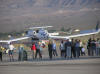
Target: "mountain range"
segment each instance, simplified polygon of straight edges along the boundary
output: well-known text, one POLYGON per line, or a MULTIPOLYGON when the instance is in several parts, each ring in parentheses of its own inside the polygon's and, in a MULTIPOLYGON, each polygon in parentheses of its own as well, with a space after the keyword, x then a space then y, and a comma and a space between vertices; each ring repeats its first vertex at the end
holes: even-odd
POLYGON ((93 29, 96 25, 97 21, 100 21, 100 0, 0 0, 0 32, 5 32, 18 31, 25 30, 23 29, 35 26, 40 26, 49 25, 54 26, 53 30, 60 30, 63 26, 65 29, 70 28, 80 28, 81 30, 88 29, 93 29))

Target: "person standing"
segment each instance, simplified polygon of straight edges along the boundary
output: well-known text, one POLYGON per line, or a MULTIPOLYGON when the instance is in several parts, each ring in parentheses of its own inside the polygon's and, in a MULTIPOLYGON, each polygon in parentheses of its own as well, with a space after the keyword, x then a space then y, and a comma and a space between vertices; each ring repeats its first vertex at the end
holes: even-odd
POLYGON ((100 38, 97 38, 96 47, 96 52, 97 56, 100 56, 100 38))
POLYGON ((19 56, 18 60, 21 61, 27 61, 28 59, 27 52, 24 47, 24 45, 20 45, 19 50, 19 56))
POLYGON ((96 43, 95 39, 92 39, 91 44, 90 48, 91 46, 91 53, 90 53, 93 57, 96 53, 96 43))
POLYGON ((75 54, 75 43, 74 39, 72 39, 71 44, 71 59, 73 55, 74 59, 76 55, 75 54))
POLYGON ((66 55, 68 58, 71 58, 71 43, 68 38, 67 41, 65 43, 66 55))
POLYGON ((82 50, 83 44, 81 40, 79 40, 79 45, 80 51, 79 52, 79 56, 82 55, 82 50))
POLYGON ((35 60, 37 58, 37 54, 39 54, 39 58, 42 59, 42 56, 40 50, 40 46, 39 42, 37 42, 35 43, 36 49, 35 60))
POLYGON ((76 58, 79 58, 80 46, 79 40, 76 39, 75 42, 75 50, 76 58))
POLYGON ((43 44, 41 43, 43 42, 39 42, 40 48, 40 53, 42 57, 42 53, 44 47, 45 49, 45 45, 43 44))
POLYGON ((66 56, 65 55, 64 43, 65 42, 61 41, 60 45, 60 49, 61 55, 60 53, 61 57, 62 57, 66 56))
POLYGON ((27 52, 23 46, 24 51, 23 49, 23 60, 26 61, 28 60, 28 57, 27 52))
POLYGON ((9 53, 10 61, 14 61, 13 55, 14 53, 14 47, 11 42, 9 45, 9 53))
POLYGON ((49 58, 52 59, 52 50, 53 46, 51 41, 50 40, 48 46, 49 58))
POLYGON ((91 38, 90 38, 87 43, 88 55, 89 57, 91 54, 91 40, 92 42, 91 38))
POLYGON ((21 44, 18 49, 19 49, 19 54, 18 61, 23 61, 23 56, 24 58, 23 54, 24 48, 21 44))
POLYGON ((53 42, 53 54, 54 56, 58 56, 56 49, 56 44, 57 43, 53 42))
POLYGON ((35 43, 33 43, 31 48, 32 52, 32 57, 34 60, 36 53, 36 48, 35 43))

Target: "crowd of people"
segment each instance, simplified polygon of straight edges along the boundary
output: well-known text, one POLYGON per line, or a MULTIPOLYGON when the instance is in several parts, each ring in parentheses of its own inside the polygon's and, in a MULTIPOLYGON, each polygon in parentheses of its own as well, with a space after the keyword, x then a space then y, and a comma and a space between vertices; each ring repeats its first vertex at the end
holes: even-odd
MULTIPOLYGON (((72 39, 71 41, 68 39, 64 41, 62 40, 59 46, 58 48, 57 46, 56 47, 56 42, 51 40, 49 40, 48 44, 48 48, 49 58, 52 59, 54 55, 55 56, 58 56, 58 49, 59 48, 60 52, 60 56, 63 58, 69 58, 67 59, 74 58, 80 58, 78 57, 86 55, 85 50, 86 52, 86 47, 85 49, 84 45, 81 40, 77 39, 72 39)), ((90 38, 87 43, 86 46, 87 44, 88 56, 100 56, 100 38, 97 38, 97 40, 90 38)), ((33 42, 31 46, 32 57, 33 61, 35 59, 37 59, 37 55, 39 55, 39 59, 42 59, 42 50, 45 46, 45 44, 43 44, 39 41, 35 41, 37 42, 33 42)), ((19 53, 18 51, 19 56, 18 57, 18 61, 24 61, 24 60, 26 61, 28 57, 26 56, 28 56, 27 52, 24 48, 24 46, 20 45, 19 45, 18 49, 19 53)), ((14 61, 14 56, 13 58, 14 52, 15 47, 14 46, 11 42, 9 45, 9 49, 8 53, 9 55, 10 61, 14 61)), ((0 47, 0 59, 2 62, 2 50, 0 47)))
POLYGON ((61 55, 61 57, 66 57, 64 58, 68 57, 66 58, 73 58, 71 57, 78 58, 79 58, 80 55, 83 55, 83 52, 85 56, 85 48, 83 46, 82 42, 80 40, 76 39, 74 40, 73 38, 70 42, 68 38, 65 42, 64 42, 62 41, 60 45, 61 55), (84 49, 84 50, 83 51, 83 49, 84 49))
MULTIPOLYGON (((71 41, 68 39, 65 41, 62 40, 59 47, 60 51, 60 53, 61 57, 70 58, 79 58, 80 56, 84 56, 87 54, 85 53, 87 48, 88 52, 88 56, 100 56, 100 38, 97 38, 97 40, 90 38, 85 46, 88 47, 86 48, 85 49, 84 45, 81 40, 77 39, 74 40, 73 38, 71 41)), ((56 56, 58 55, 56 49, 54 49, 56 46, 54 42, 49 41, 48 47, 49 55, 50 59, 52 59, 52 55, 54 55, 55 57, 54 53, 55 51, 56 56)))
POLYGON ((90 38, 88 41, 87 50, 88 48, 88 55, 90 56, 94 56, 95 55, 100 56, 100 38, 97 38, 97 40, 93 39, 90 38))
MULTIPOLYGON (((61 57, 70 58, 74 57, 79 58, 80 54, 80 50, 82 55, 83 55, 83 52, 85 55, 85 50, 83 51, 81 51, 82 48, 83 50, 82 43, 81 41, 77 39, 74 41, 73 38, 70 42, 69 39, 68 39, 65 41, 62 40, 59 46, 60 52, 61 57)), ((54 52, 54 47, 56 45, 50 41, 48 45, 48 47, 50 59, 52 59, 52 56, 54 52)), ((56 51, 55 51, 56 54, 58 52, 56 51)))

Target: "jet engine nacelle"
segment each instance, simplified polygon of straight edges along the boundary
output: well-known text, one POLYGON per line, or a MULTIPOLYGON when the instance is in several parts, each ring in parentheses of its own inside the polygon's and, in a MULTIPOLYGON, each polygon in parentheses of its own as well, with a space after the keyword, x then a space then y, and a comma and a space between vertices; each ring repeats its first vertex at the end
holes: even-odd
POLYGON ((27 35, 30 36, 36 36, 36 31, 30 30, 28 32, 27 30, 27 35))

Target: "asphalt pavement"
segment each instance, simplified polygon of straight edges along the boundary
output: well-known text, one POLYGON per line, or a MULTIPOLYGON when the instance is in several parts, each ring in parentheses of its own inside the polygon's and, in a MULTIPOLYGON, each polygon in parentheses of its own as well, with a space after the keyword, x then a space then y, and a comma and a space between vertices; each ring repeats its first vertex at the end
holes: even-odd
POLYGON ((54 58, 53 60, 45 59, 41 60, 39 59, 31 61, 33 60, 23 61, 18 62, 20 61, 8 62, 0 62, 0 74, 100 74, 100 57, 81 57, 78 59, 68 59, 54 58))
MULTIPOLYGON (((31 52, 28 52, 28 60, 26 61, 18 61, 18 53, 15 53, 14 56, 14 61, 12 62, 9 61, 9 57, 8 54, 4 54, 3 57, 3 62, 0 62, 0 74, 100 74, 100 56, 82 56, 79 58, 75 58, 69 59, 61 58, 60 55, 54 57, 54 55, 52 60, 49 59, 49 58, 47 49, 46 51, 44 50, 46 52, 43 52, 43 59, 41 59, 37 58, 36 60, 32 60, 32 56, 31 52)), ((59 51, 58 52, 59 54, 59 51)))

